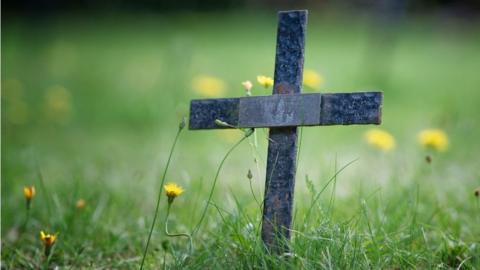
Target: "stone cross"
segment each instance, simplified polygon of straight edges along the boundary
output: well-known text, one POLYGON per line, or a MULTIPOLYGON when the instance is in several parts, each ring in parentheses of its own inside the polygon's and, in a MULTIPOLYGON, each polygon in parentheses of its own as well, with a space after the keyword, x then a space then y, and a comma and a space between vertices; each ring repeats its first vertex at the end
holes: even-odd
POLYGON ((283 11, 278 13, 278 25, 274 79, 273 95, 231 98, 191 100, 189 129, 193 130, 204 129, 221 129, 230 127, 217 124, 219 120, 237 128, 270 128, 262 227, 262 238, 267 247, 277 253, 288 251, 287 241, 290 237, 290 228, 292 220, 292 212, 296 167, 297 143, 297 126, 306 126, 368 124, 380 124, 383 92, 324 93, 301 94, 303 73, 305 35, 307 16, 307 10, 300 11, 283 11))

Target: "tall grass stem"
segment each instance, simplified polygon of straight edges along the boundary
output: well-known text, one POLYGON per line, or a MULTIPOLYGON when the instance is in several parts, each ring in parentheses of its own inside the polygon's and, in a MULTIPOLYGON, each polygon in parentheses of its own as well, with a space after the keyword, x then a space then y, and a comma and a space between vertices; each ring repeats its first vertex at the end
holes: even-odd
POLYGON ((171 158, 173 153, 179 137, 183 129, 182 124, 178 130, 171 148, 169 154, 165 168, 162 176, 161 181, 159 188, 156 206, 154 216, 147 241, 141 263, 140 268, 140 270, 143 269, 144 264, 145 260, 148 250, 151 238, 155 225, 158 216, 158 212, 162 195, 162 191, 167 171, 170 164, 171 158))
POLYGON ((218 168, 217 169, 213 183, 211 188, 210 191, 208 199, 199 221, 192 231, 191 236, 193 236, 199 229, 204 219, 209 206, 212 198, 213 194, 218 178, 219 174, 224 163, 233 150, 239 145, 248 137, 252 134, 252 132, 248 133, 247 131, 244 136, 236 143, 232 146, 224 156, 220 163, 218 168))

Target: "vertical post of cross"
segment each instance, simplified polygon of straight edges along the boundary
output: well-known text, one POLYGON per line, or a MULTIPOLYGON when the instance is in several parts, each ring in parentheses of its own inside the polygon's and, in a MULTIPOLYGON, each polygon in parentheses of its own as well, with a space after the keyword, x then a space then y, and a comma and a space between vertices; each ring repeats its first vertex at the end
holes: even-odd
MULTIPOLYGON (((287 242, 290 237, 290 228, 292 220, 293 202, 296 168, 297 144, 297 127, 282 127, 278 128, 271 128, 269 132, 269 141, 263 214, 262 229, 262 240, 272 252, 280 253, 288 250, 287 242)), ((300 94, 303 78, 303 72, 305 37, 307 18, 307 10, 295 11, 278 12, 278 24, 274 81, 273 94, 300 94)))

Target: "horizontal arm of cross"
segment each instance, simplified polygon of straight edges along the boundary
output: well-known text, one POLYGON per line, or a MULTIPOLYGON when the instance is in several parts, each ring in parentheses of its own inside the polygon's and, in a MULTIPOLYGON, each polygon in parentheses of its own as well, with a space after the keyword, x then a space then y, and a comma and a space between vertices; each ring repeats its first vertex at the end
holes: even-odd
POLYGON ((363 124, 381 124, 381 109, 383 98, 383 92, 357 92, 353 93, 334 93, 294 94, 216 99, 191 100, 189 129, 221 129, 230 127, 216 124, 217 119, 239 128, 281 127, 292 126, 342 125, 363 124))

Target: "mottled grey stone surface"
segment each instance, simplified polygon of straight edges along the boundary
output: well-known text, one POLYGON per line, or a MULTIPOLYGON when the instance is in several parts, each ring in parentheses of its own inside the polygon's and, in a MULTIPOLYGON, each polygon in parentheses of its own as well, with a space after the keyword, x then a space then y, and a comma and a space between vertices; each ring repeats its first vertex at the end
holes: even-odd
POLYGON ((290 95, 277 95, 258 97, 240 99, 239 119, 238 125, 246 127, 274 127, 297 126, 318 125, 320 120, 320 106, 321 96, 313 94, 305 95, 294 94, 290 95))
POLYGON ((190 118, 190 129, 206 129, 229 128, 216 125, 214 120, 218 119, 239 128, 245 128, 303 126, 334 125, 373 124, 381 124, 381 108, 383 96, 382 92, 357 92, 355 93, 332 93, 292 94, 248 97, 221 99, 192 100, 190 118))
POLYGON ((238 124, 239 108, 239 98, 225 98, 223 99, 214 99, 192 100, 191 103, 190 110, 189 129, 195 130, 196 129, 210 129, 229 128, 227 127, 218 126, 214 121, 218 119, 236 126, 238 124))
MULTIPOLYGON (((281 253, 288 250, 287 242, 290 238, 290 231, 292 216, 296 166, 297 142, 297 127, 270 128, 264 202, 262 228, 261 236, 265 244, 275 253, 281 253)), ((288 12, 279 12, 278 17, 277 46, 276 50, 275 73, 273 95, 286 94, 300 94, 303 80, 303 72, 305 37, 307 21, 307 11, 290 11, 288 12)))

